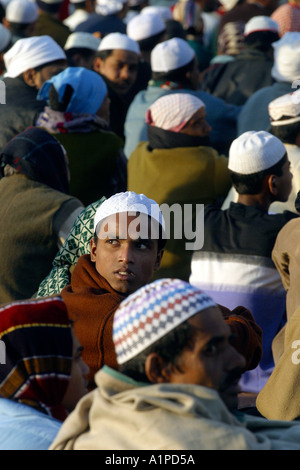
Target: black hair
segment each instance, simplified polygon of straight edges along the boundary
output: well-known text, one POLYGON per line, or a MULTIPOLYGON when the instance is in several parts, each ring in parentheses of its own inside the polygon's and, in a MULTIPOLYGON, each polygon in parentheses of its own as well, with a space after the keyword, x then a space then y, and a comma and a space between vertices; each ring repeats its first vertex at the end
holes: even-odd
MULTIPOLYGON (((271 125, 270 133, 275 136, 279 139, 284 143, 291 144, 295 144, 297 138, 300 132, 300 121, 297 122, 280 126, 273 126, 271 125)), ((290 117, 286 116, 282 116, 282 120, 286 119, 290 119, 290 117)))
POLYGON ((27 28, 33 23, 21 23, 9 22, 9 29, 13 35, 14 34, 15 34, 19 36, 24 36, 27 28))
POLYGON ((186 79, 186 74, 191 71, 193 70, 196 58, 195 56, 189 63, 185 65, 174 70, 171 70, 167 72, 152 72, 152 79, 156 81, 163 81, 167 80, 175 82, 184 82, 186 79))
POLYGON ((106 60, 111 54, 112 56, 112 54, 114 50, 112 49, 110 50, 100 50, 102 51, 97 50, 96 53, 96 57, 98 57, 102 59, 102 60, 106 60))
POLYGON ((141 51, 151 51, 162 39, 163 38, 166 31, 165 29, 157 34, 151 36, 147 38, 137 41, 140 47, 141 51))
POLYGON ((280 39, 279 35, 277 32, 269 31, 258 31, 250 34, 245 37, 245 45, 249 47, 257 49, 263 51, 267 51, 272 49, 272 43, 280 39))
POLYGON ((44 68, 50 65, 58 65, 65 62, 65 59, 57 59, 43 64, 39 66, 34 67, 34 70, 37 72, 39 72, 44 68))
POLYGON ((165 364, 171 366, 172 370, 176 370, 180 372, 183 372, 180 366, 180 358, 183 350, 187 348, 192 348, 194 344, 195 334, 195 329, 186 321, 185 321, 140 353, 135 357, 123 364, 119 365, 118 370, 125 375, 128 376, 137 381, 149 383, 149 381, 145 373, 145 364, 147 356, 152 353, 158 354, 165 364))
POLYGON ((75 66, 74 62, 73 61, 73 56, 77 54, 79 54, 84 57, 84 59, 88 60, 95 56, 95 51, 91 49, 87 48, 79 48, 73 47, 75 48, 71 48, 65 51, 67 58, 69 66, 75 66))
POLYGON ((285 154, 276 164, 269 168, 265 170, 256 173, 250 174, 242 174, 231 171, 230 172, 232 183, 238 194, 259 194, 262 190, 264 180, 266 176, 274 174, 279 177, 284 173, 282 168, 284 164, 287 160, 287 152, 285 154))

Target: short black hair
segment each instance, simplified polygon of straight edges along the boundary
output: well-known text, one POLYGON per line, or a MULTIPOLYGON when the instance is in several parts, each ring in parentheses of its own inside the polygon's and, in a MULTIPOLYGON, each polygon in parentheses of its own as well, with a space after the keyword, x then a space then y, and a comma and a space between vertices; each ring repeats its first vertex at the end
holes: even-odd
POLYGON ((246 175, 230 171, 232 183, 238 194, 259 194, 262 190, 264 180, 266 176, 273 174, 279 177, 282 176, 283 172, 282 168, 287 160, 287 152, 276 164, 269 168, 265 170, 255 173, 246 175))
POLYGON ((171 70, 167 72, 152 72, 152 79, 156 81, 163 81, 167 80, 177 82, 181 82, 186 80, 186 74, 191 71, 193 70, 196 58, 196 55, 189 63, 185 65, 174 70, 171 70))
POLYGON ((151 36, 147 38, 137 41, 142 52, 143 51, 150 51, 163 39, 164 35, 166 32, 166 30, 164 30, 156 34, 151 36))
POLYGON ((135 357, 123 364, 119 365, 118 370, 125 375, 137 381, 149 383, 149 381, 145 373, 145 364, 147 356, 152 353, 156 353, 160 356, 164 363, 170 365, 172 369, 181 372, 183 372, 180 366, 180 357, 184 349, 193 347, 195 338, 195 329, 186 321, 185 321, 140 353, 135 357))
POLYGON ((75 65, 73 61, 73 56, 79 54, 88 60, 95 56, 95 51, 91 49, 87 48, 73 47, 75 48, 71 48, 65 51, 67 57, 68 63, 70 66, 74 66, 75 65))
POLYGON ((280 35, 276 32, 270 31, 258 31, 250 34, 245 37, 245 45, 251 48, 257 49, 263 51, 267 51, 272 49, 272 43, 280 39, 280 35))
MULTIPOLYGON (((300 132, 300 121, 294 123, 278 126, 272 126, 272 123, 271 126, 270 133, 275 136, 284 143, 291 144, 295 144, 297 138, 300 132)), ((286 119, 290 119, 290 117, 286 116, 282 116, 282 120, 286 119)))

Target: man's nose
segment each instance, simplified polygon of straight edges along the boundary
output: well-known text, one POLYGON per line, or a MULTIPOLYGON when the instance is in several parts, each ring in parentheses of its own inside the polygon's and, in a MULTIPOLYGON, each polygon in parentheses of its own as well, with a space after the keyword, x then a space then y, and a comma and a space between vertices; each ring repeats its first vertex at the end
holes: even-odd
POLYGON ((127 263, 133 262, 133 250, 130 244, 128 243, 124 243, 121 247, 119 255, 119 260, 124 263, 129 264, 127 263))

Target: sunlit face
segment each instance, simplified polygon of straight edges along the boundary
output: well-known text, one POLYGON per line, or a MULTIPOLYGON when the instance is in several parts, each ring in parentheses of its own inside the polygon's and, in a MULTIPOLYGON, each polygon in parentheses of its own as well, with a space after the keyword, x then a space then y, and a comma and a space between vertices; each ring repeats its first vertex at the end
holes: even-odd
POLYGON ((238 394, 240 390, 238 385, 239 379, 245 365, 245 360, 230 343, 231 333, 230 327, 225 322, 219 308, 215 307, 211 307, 191 317, 188 322, 195 330, 195 339, 193 347, 184 349, 179 360, 179 364, 182 372, 175 369, 170 372, 169 383, 179 383, 194 384, 212 388, 218 391, 222 399, 229 409, 233 409, 237 407, 237 402, 238 394))
POLYGON ((138 216, 129 216, 127 212, 107 217, 101 226, 98 236, 97 245, 93 238, 91 241, 91 259, 95 264, 97 272, 107 280, 113 289, 122 294, 128 295, 136 290, 150 281, 155 270, 159 268, 162 256, 162 251, 158 252, 158 240, 155 236, 151 239, 151 225, 147 215, 141 214, 138 216), (146 228, 146 233, 139 236, 135 229, 140 230, 140 225, 146 228))
POLYGON ((87 387, 87 381, 86 377, 89 372, 89 368, 83 360, 81 356, 83 349, 78 340, 72 328, 73 349, 72 354, 72 364, 70 380, 67 388, 66 392, 62 401, 62 405, 70 412, 74 409, 77 403, 83 395, 84 396, 88 392, 87 387))
POLYGON ((204 137, 208 136, 211 131, 211 127, 207 122, 205 118, 206 118, 206 111, 204 107, 200 107, 196 112, 182 129, 181 129, 180 133, 186 134, 192 136, 204 137))
POLYGON ((115 49, 106 59, 96 58, 94 63, 94 67, 96 71, 107 78, 111 83, 117 92, 121 94, 127 93, 136 81, 139 62, 139 56, 135 53, 131 51, 115 49))

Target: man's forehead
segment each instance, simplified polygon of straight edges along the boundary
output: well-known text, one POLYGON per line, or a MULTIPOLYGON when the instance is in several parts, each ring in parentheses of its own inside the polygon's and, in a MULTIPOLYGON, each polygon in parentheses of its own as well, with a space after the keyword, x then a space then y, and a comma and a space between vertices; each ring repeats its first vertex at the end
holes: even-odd
POLYGON ((120 238, 126 238, 139 239, 158 238, 159 228, 159 224, 153 218, 146 214, 134 211, 127 212, 124 212, 113 214, 105 218, 102 222, 98 236, 99 238, 109 236, 117 236, 120 238))
POLYGON ((131 51, 119 49, 115 49, 109 57, 113 60, 113 61, 126 63, 131 64, 138 64, 139 60, 139 56, 135 53, 131 51))

